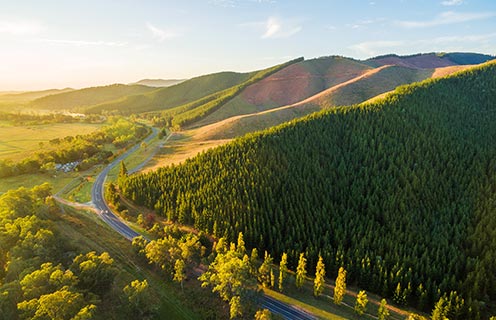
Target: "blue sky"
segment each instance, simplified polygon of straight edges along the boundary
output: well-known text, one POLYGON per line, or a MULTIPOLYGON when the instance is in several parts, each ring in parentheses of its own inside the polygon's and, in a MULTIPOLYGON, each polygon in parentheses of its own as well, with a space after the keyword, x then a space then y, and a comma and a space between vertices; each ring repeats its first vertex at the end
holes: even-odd
POLYGON ((92 86, 114 83, 128 83, 144 78, 187 78, 203 74, 227 70, 248 71, 263 68, 300 56, 308 58, 330 55, 342 55, 359 59, 388 53, 407 54, 438 51, 466 51, 496 54, 496 0, 335 0, 213 0, 149 1, 145 0, 23 1, 0 0, 0 91, 92 86))

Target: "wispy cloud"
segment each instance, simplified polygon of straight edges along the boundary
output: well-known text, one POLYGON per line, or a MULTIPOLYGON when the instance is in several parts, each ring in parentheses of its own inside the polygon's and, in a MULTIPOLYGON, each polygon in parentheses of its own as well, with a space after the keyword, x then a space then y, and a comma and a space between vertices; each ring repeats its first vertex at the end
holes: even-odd
POLYGON ((270 38, 288 38, 294 35, 302 30, 302 28, 300 25, 296 25, 289 22, 283 21, 276 17, 269 17, 265 25, 265 32, 261 37, 265 39, 270 38))
POLYGON ((397 21, 396 24, 403 27, 408 28, 420 28, 452 24, 461 23, 470 21, 481 20, 487 19, 496 16, 496 12, 462 13, 450 11, 447 11, 440 14, 433 19, 429 20, 419 21, 397 21))
POLYGON ((4 21, 0 21, 0 33, 8 34, 17 36, 22 35, 35 35, 40 33, 43 29, 42 25, 34 21, 14 20, 8 20, 4 21))
POLYGON ((465 1, 463 0, 446 0, 441 2, 441 4, 444 6, 455 6, 460 5, 465 1))
POLYGON ((152 36, 159 41, 162 42, 165 40, 175 38, 180 36, 180 34, 178 31, 170 29, 165 29, 159 28, 149 23, 146 24, 147 29, 151 32, 152 36))
POLYGON ((40 39, 36 41, 47 43, 61 45, 65 45, 81 47, 94 46, 101 46, 120 47, 125 46, 128 44, 125 42, 101 41, 93 41, 77 40, 55 39, 40 39))
POLYGON ((294 20, 286 20, 278 17, 272 16, 265 21, 251 22, 241 24, 238 26, 250 28, 261 32, 261 39, 289 38, 302 30, 302 26, 294 20))

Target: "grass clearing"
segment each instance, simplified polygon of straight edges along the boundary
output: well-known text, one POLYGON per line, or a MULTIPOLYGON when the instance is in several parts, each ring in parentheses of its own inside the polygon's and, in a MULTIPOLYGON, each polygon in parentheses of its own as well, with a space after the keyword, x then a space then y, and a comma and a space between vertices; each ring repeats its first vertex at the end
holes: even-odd
POLYGON ((10 159, 14 161, 20 160, 28 156, 32 153, 41 150, 50 150, 49 140, 57 138, 63 138, 67 136, 84 135, 95 131, 102 127, 103 124, 73 123, 67 124, 61 123, 41 125, 19 126, 13 126, 3 120, 0 124, 0 159, 10 159))
POLYGON ((61 189, 72 181, 80 175, 74 172, 68 173, 59 173, 55 176, 47 174, 28 174, 11 177, 1 178, 0 181, 0 193, 3 193, 11 189, 16 189, 20 187, 32 188, 33 187, 47 182, 51 184, 54 192, 56 192, 61 189))
MULTIPOLYGON (((143 172, 148 172, 167 165, 180 163, 191 157, 192 157, 203 151, 226 143, 230 141, 230 139, 220 140, 198 140, 194 138, 195 131, 185 131, 173 133, 169 140, 160 148, 158 153, 151 159, 147 165, 143 168, 143 172)), ((128 168, 132 168, 129 165, 128 168)))

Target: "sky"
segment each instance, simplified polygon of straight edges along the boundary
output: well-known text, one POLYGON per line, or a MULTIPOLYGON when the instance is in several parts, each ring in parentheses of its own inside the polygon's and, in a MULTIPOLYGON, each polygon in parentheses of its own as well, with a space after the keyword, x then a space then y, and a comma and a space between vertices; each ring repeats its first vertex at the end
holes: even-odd
POLYGON ((182 79, 220 71, 253 71, 303 56, 307 59, 324 56, 339 55, 360 59, 391 53, 403 55, 418 53, 463 51, 496 54, 496 1, 492 0, 180 0, 176 1, 130 0, 40 1, 0 0, 0 91, 21 90, 34 90, 71 87, 77 88, 118 83, 130 83, 145 78, 182 79))

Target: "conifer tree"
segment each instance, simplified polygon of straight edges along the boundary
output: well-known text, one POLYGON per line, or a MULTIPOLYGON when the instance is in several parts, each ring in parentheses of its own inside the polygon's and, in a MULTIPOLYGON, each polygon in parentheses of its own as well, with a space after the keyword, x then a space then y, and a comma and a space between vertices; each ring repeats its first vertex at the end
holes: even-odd
POLYGON ((118 177, 118 181, 117 182, 119 187, 122 188, 124 184, 124 182, 128 175, 128 171, 124 161, 121 161, 120 164, 118 177))
POLYGON ((339 305, 342 301, 346 292, 346 271, 343 267, 339 267, 338 275, 335 282, 334 295, 333 299, 335 304, 339 305))
POLYGON ((446 308, 446 302, 444 297, 441 297, 435 305, 435 306, 432 312, 431 319, 434 320, 446 320, 447 311, 446 308))
POLYGON ((366 294, 365 290, 361 290, 357 295, 354 309, 356 313, 360 316, 361 316, 365 313, 368 302, 367 294, 366 294))
POLYGON ((272 264, 273 260, 271 256, 265 250, 264 260, 262 264, 258 270, 258 278, 260 283, 261 283, 264 288, 268 288, 270 286, 271 280, 272 264))
POLYGON ((230 299, 229 303, 230 307, 230 319, 233 319, 237 317, 242 315, 242 307, 241 300, 240 296, 234 296, 230 299))
POLYGON ((250 259, 250 266, 251 274, 256 278, 258 277, 258 273, 257 275, 258 269, 258 263, 259 265, 258 258, 258 252, 257 248, 253 248, 251 252, 250 259))
POLYGON ((284 288, 284 283, 285 279, 287 276, 288 269, 287 268, 287 254, 285 253, 283 253, 281 259, 279 268, 279 272, 278 287, 279 291, 282 292, 284 288))
POLYGON ((387 307, 387 303, 386 299, 382 299, 378 308, 378 320, 384 320, 388 319, 389 315, 390 315, 389 311, 387 307))
POLYGON ((185 268, 185 264, 183 260, 181 259, 177 259, 174 266, 174 275, 173 280, 180 283, 181 287, 182 291, 183 289, 183 282, 186 278, 185 268))
POLYGON ((242 232, 239 232, 238 236, 237 245, 237 251, 242 257, 246 252, 244 237, 242 232))
POLYGON ((314 296, 317 297, 323 292, 325 281, 325 267, 322 256, 319 256, 319 259, 316 268, 316 270, 314 282, 314 296))
POLYGON ((303 287, 305 279, 307 273, 306 268, 306 258, 304 257, 304 253, 301 253, 300 255, 298 264, 296 272, 296 287, 299 289, 303 287))

